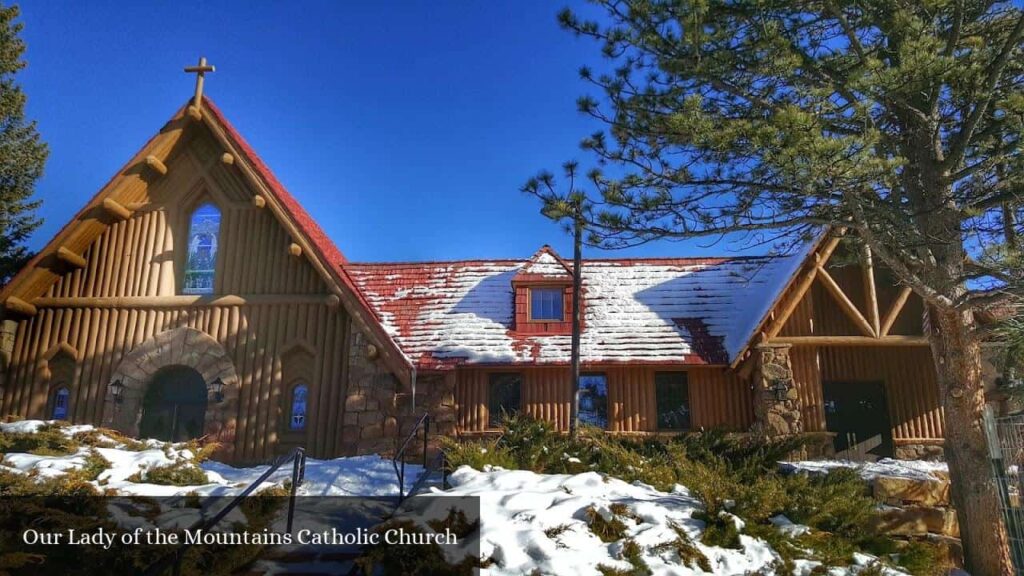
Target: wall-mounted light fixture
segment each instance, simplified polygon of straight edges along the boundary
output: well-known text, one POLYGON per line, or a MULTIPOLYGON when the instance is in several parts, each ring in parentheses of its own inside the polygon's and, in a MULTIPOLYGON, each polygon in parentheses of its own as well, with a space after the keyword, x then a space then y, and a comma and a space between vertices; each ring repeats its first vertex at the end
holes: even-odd
POLYGON ((217 377, 210 383, 208 387, 210 391, 213 395, 215 403, 219 403, 223 401, 224 397, 223 393, 224 383, 220 377, 217 377))
POLYGON ((109 390, 113 397, 115 404, 122 404, 124 399, 125 386, 121 378, 114 380, 109 384, 109 390))
POLYGON ((789 388, 785 379, 772 379, 770 390, 773 392, 775 400, 780 402, 785 400, 787 396, 789 388))

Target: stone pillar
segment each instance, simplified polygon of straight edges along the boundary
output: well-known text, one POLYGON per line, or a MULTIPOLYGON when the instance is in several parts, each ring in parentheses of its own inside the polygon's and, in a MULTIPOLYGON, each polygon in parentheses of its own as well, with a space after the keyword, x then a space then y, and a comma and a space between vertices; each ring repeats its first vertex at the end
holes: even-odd
POLYGON ((369 340, 353 323, 348 352, 348 378, 344 408, 342 435, 342 450, 345 455, 370 454, 384 452, 394 448, 397 441, 397 423, 398 409, 397 402, 398 382, 372 351, 369 340))
POLYGON ((803 433, 803 426, 799 393, 794 380, 789 351, 791 345, 769 344, 762 344, 755 347, 757 365, 753 378, 755 423, 752 428, 752 432, 769 437, 794 435, 803 433))

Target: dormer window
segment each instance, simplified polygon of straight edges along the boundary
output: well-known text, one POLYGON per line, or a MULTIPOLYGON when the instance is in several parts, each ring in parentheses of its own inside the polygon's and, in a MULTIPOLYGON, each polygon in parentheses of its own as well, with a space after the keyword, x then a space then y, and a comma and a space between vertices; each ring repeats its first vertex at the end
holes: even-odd
POLYGON ((560 322, 564 321, 564 289, 560 287, 533 287, 529 289, 530 291, 530 321, 549 321, 560 322))
POLYGON ((571 333, 571 320, 573 276, 571 266, 564 261, 548 246, 544 246, 527 262, 517 272, 511 279, 515 309, 514 330, 521 334, 561 334, 566 335, 571 333))

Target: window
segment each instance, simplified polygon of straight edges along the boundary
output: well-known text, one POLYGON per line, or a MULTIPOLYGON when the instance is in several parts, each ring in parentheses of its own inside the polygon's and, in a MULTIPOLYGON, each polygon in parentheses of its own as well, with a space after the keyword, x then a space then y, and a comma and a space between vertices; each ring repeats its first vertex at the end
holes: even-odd
POLYGON ((308 389, 306 384, 301 383, 293 387, 289 426, 290 430, 303 430, 306 425, 307 399, 308 389))
POLYGON ((488 403, 489 413, 489 427, 501 427, 502 419, 505 414, 516 414, 520 409, 520 402, 521 378, 520 374, 496 373, 490 375, 488 403))
POLYGON ((690 413, 687 376, 686 372, 664 372, 655 374, 655 379, 657 414, 657 427, 662 430, 686 430, 690 428, 690 413))
POLYGON ((580 377, 579 419, 581 423, 605 429, 608 423, 607 410, 608 403, 607 398, 607 377, 603 374, 587 374, 580 377))
POLYGON ((214 278, 218 248, 218 237, 221 215, 217 207, 209 203, 205 203, 198 207, 192 214, 190 221, 188 240, 188 249, 183 288, 183 294, 212 294, 214 290, 214 278))
POLYGON ((66 420, 68 415, 69 400, 70 394, 68 387, 60 386, 54 394, 53 399, 52 419, 57 420, 66 420))
POLYGON ((564 321, 563 308, 563 290, 560 288, 530 288, 531 298, 530 319, 544 321, 564 321))

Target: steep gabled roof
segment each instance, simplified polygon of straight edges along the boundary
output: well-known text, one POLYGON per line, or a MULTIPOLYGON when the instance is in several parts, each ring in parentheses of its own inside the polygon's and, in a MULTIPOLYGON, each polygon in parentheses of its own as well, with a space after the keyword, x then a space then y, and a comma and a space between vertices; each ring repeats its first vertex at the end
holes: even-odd
POLYGON ((309 243, 320 264, 325 268, 329 276, 339 287, 339 294, 358 325, 385 346, 382 356, 399 378, 407 381, 412 364, 381 324, 373 309, 352 281, 345 268, 346 259, 342 253, 317 223, 280 182, 259 156, 210 99, 203 97, 204 112, 208 110, 211 114, 203 114, 204 119, 210 118, 215 121, 208 124, 216 135, 220 126, 229 143, 252 169, 265 186, 268 193, 271 209, 276 204, 282 211, 279 217, 290 222, 309 243))
MULTIPOLYGON (((787 257, 760 257, 584 260, 582 274, 586 292, 582 349, 583 362, 594 364, 656 364, 725 365, 740 352, 779 292, 805 258, 804 254, 787 257)), ((423 369, 449 368, 459 364, 561 364, 569 362, 570 336, 521 334, 513 330, 514 310, 512 280, 532 263, 524 260, 472 260, 466 261, 407 263, 351 263, 345 266, 398 344, 423 369)))
MULTIPOLYGON (((253 187, 265 198, 268 207, 311 257, 310 261, 321 273, 328 285, 334 288, 357 324, 383 346, 382 356, 401 379, 407 379, 411 364, 379 322, 374 310, 364 298, 344 269, 345 257, 320 227, 279 181, 268 167, 210 99, 203 97, 201 121, 234 158, 235 164, 253 187)), ((144 165, 147 157, 152 156, 161 161, 166 161, 187 130, 200 124, 186 114, 187 103, 133 157, 54 237, 0 292, 0 302, 14 295, 29 300, 42 294, 62 273, 61 267, 53 265, 58 247, 64 247, 77 254, 82 254, 100 234, 116 221, 101 206, 108 199, 130 206, 146 199, 147 176, 144 165)))

